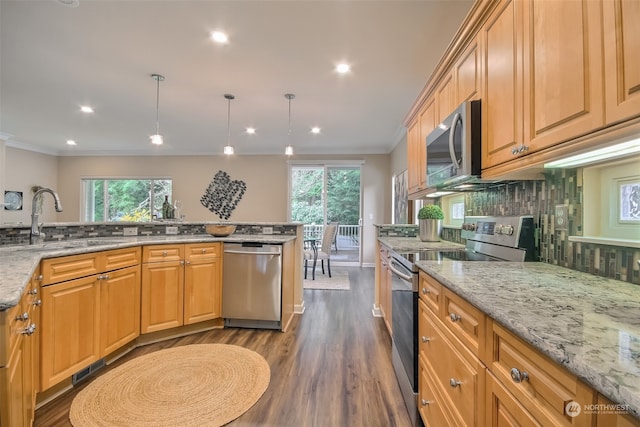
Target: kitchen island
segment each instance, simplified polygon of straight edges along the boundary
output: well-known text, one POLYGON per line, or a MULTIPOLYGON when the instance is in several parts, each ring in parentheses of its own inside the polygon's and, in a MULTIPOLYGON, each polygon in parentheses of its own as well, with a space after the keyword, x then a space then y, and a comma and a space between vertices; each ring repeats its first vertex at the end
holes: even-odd
POLYGON ((445 261, 417 261, 419 268, 444 286, 476 307, 495 322, 573 374, 607 398, 622 405, 637 419, 640 415, 640 287, 624 282, 600 277, 544 263, 482 262, 445 261))

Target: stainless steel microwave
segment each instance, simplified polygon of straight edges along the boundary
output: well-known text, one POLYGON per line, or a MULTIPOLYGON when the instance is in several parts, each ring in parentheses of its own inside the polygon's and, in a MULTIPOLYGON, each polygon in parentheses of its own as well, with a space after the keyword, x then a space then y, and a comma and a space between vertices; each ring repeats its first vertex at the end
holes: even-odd
POLYGON ((464 102, 429 134, 426 139, 427 186, 432 188, 445 189, 453 189, 457 186, 462 186, 466 182, 478 180, 481 173, 481 104, 479 100, 464 102))

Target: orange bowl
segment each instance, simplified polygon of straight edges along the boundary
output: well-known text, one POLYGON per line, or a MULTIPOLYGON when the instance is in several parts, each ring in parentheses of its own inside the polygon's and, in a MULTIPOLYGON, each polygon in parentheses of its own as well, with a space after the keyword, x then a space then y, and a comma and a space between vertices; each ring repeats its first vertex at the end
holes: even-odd
POLYGON ((216 224, 212 225, 206 225, 206 232, 211 235, 217 237, 222 237, 227 236, 235 232, 236 228, 236 225, 225 225, 216 224))

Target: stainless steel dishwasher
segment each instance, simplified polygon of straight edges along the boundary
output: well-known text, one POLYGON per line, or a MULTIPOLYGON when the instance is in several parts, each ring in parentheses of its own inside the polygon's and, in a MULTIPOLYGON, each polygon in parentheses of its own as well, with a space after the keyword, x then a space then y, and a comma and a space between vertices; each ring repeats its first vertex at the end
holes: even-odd
POLYGON ((224 243, 223 268, 222 316, 227 327, 264 328, 271 329, 281 329, 281 317, 282 245, 247 242, 243 243, 224 243))

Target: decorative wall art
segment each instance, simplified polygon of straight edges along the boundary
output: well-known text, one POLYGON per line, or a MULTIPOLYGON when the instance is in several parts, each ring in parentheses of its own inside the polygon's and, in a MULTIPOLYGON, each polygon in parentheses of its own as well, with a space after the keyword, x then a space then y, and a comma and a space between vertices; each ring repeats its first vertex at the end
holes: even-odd
POLYGON ((406 170, 394 176, 393 188, 394 192, 394 199, 393 222, 395 224, 408 224, 408 171, 406 170))
POLYGON ((245 181, 235 180, 232 181, 230 175, 220 169, 216 174, 203 195, 200 200, 202 204, 212 212, 216 214, 223 220, 228 220, 242 198, 247 188, 245 181))
POLYGON ((23 192, 19 191, 4 191, 4 210, 22 210, 23 202, 23 192))

